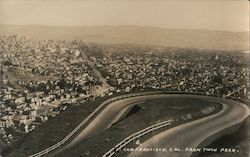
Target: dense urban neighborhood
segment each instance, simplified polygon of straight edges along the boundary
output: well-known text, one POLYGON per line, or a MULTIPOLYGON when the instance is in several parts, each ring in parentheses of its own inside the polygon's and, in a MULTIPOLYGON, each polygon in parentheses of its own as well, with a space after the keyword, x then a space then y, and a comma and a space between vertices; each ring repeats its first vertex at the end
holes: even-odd
POLYGON ((122 44, 107 44, 85 43, 80 40, 68 41, 37 40, 22 36, 12 35, 14 36, 0 36, 1 87, 0 126, 0 134, 1 138, 8 146, 20 140, 19 135, 31 132, 62 112, 75 105, 86 103, 99 97, 111 96, 120 93, 130 93, 142 91, 155 91, 162 90, 171 92, 202 93, 203 95, 214 96, 236 100, 242 102, 247 102, 249 98, 249 71, 247 54, 240 52, 216 50, 153 46, 122 44))

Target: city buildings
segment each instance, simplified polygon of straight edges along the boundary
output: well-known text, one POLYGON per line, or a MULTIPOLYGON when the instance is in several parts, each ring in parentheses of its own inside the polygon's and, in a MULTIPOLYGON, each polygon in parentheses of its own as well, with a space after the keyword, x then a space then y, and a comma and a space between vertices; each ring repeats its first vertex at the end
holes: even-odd
POLYGON ((231 99, 239 101, 246 101, 249 96, 249 71, 244 53, 226 52, 222 51, 210 50, 171 48, 149 46, 131 45, 114 45, 86 44, 80 41, 54 41, 48 40, 44 41, 32 40, 26 37, 18 36, 1 36, 0 39, 1 77, 1 106, 0 133, 1 137, 6 143, 11 145, 18 138, 15 132, 28 133, 73 105, 86 102, 97 97, 111 96, 115 93, 126 93, 142 91, 162 90, 172 92, 201 93, 205 95, 217 96, 231 99))

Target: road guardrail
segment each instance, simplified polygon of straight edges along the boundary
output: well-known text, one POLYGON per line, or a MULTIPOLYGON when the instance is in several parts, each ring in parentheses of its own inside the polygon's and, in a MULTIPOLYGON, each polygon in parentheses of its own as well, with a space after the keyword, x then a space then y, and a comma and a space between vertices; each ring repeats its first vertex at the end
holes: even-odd
POLYGON ((62 146, 66 142, 83 126, 92 118, 104 107, 112 102, 122 99, 133 97, 149 95, 158 94, 190 94, 201 95, 218 97, 220 96, 216 95, 209 95, 205 93, 201 92, 192 92, 174 91, 151 91, 153 92, 149 92, 133 93, 127 94, 114 97, 107 100, 106 100, 102 103, 86 118, 75 128, 64 138, 60 141, 53 145, 37 153, 28 156, 31 157, 39 157, 49 153, 50 152, 62 146))
POLYGON ((171 125, 172 121, 173 120, 167 120, 162 122, 161 122, 154 125, 148 127, 133 134, 129 136, 123 140, 111 149, 106 153, 102 156, 105 157, 112 157, 115 153, 119 151, 128 144, 132 141, 141 137, 149 133, 162 128, 167 126, 171 125))

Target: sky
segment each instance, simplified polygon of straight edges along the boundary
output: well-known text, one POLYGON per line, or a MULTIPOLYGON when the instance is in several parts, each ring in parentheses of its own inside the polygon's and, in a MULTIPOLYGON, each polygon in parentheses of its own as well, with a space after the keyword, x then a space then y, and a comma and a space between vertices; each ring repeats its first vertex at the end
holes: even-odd
POLYGON ((82 26, 105 25, 134 25, 158 27, 178 29, 204 29, 213 30, 236 31, 249 31, 249 4, 248 0, 169 0, 0 0, 0 24, 17 25, 46 25, 69 26, 82 26))

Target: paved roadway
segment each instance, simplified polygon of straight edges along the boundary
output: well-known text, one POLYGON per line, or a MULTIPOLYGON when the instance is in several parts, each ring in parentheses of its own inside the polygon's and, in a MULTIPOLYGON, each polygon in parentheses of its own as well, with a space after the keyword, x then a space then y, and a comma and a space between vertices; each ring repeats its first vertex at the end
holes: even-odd
POLYGON ((139 102, 150 99, 165 98, 178 96, 179 95, 166 94, 162 94, 160 95, 154 95, 140 96, 123 99, 115 101, 111 103, 106 107, 104 109, 101 113, 99 113, 93 121, 77 136, 74 138, 72 142, 67 145, 64 149, 68 149, 70 147, 74 146, 81 141, 87 138, 95 135, 98 134, 108 128, 113 124, 119 120, 127 110, 130 107, 135 105, 139 102))
MULTIPOLYGON (((153 143, 158 143, 158 145, 166 145, 165 141, 173 142, 173 145, 177 145, 178 143, 182 143, 188 140, 192 139, 198 139, 197 144, 205 137, 208 136, 207 133, 212 133, 216 132, 225 126, 230 126, 243 120, 249 113, 248 109, 246 108, 240 103, 223 99, 204 96, 193 95, 175 94, 156 94, 158 95, 153 95, 139 96, 118 100, 111 103, 100 112, 87 127, 68 144, 62 148, 57 152, 50 154, 53 156, 61 152, 71 148, 83 140, 89 137, 94 136, 98 134, 108 128, 113 124, 119 120, 127 110, 130 107, 142 101, 152 99, 166 98, 175 97, 184 97, 204 99, 208 100, 212 100, 222 102, 226 102, 222 111, 208 118, 204 118, 200 120, 176 127, 156 136, 145 143, 143 146, 147 146, 153 143), (198 132, 202 132, 199 134, 205 134, 199 140, 198 136, 198 132), (188 134, 187 130, 192 132, 192 134, 188 134)), ((129 157, 135 156, 137 157, 142 156, 144 157, 144 153, 131 153, 129 157)), ((152 154, 145 156, 154 157, 152 154)))
MULTIPOLYGON (((239 123, 243 121, 247 117, 249 116, 249 110, 244 104, 237 102, 223 99, 215 98, 211 98, 211 100, 219 101, 219 102, 223 103, 223 109, 219 112, 215 114, 208 117, 197 120, 172 128, 154 136, 142 143, 138 148, 152 148, 156 147, 161 148, 167 148, 168 152, 131 152, 128 157, 185 157, 190 157, 192 153, 191 150, 185 151, 186 148, 196 148, 206 139, 212 135, 221 131, 224 129, 239 123), (169 151, 170 149, 172 150, 175 148, 180 149, 180 151, 169 151)), ((208 97, 199 97, 203 99, 208 97)))

